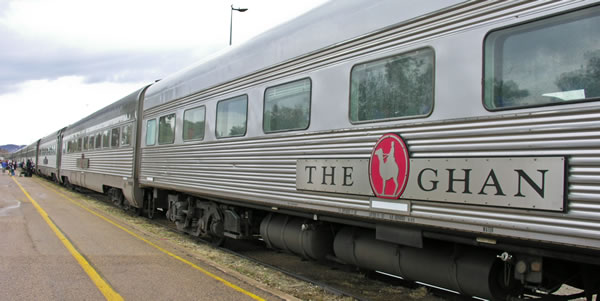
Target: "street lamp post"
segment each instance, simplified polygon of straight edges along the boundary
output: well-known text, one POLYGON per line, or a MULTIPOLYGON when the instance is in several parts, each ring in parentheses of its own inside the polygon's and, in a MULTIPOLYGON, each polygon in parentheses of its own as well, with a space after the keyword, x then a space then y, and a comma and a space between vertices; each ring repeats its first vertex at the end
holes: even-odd
POLYGON ((232 43, 232 21, 233 11, 236 10, 234 11, 244 12, 248 10, 247 8, 234 8, 232 4, 231 6, 230 19, 230 36, 229 45, 233 44, 232 43))

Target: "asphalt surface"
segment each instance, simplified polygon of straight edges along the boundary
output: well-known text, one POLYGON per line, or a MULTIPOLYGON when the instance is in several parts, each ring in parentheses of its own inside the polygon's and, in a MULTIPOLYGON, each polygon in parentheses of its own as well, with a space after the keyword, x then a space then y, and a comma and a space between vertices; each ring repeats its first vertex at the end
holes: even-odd
POLYGON ((235 273, 230 274, 210 263, 187 257, 167 242, 146 237, 118 221, 79 204, 77 200, 36 178, 12 177, 0 173, 0 300, 121 300, 222 300, 282 300, 281 295, 276 292, 257 287, 235 273), (82 257, 77 260, 77 253, 82 257), (47 214, 48 220, 42 217, 47 214))

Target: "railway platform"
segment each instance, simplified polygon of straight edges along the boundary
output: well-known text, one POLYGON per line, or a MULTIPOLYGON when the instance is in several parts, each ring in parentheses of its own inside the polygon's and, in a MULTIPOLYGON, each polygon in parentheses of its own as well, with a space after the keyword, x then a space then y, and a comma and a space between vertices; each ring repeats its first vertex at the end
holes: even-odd
POLYGON ((136 230, 123 221, 107 215, 87 205, 76 196, 40 178, 13 177, 6 174, 0 176, 0 300, 232 300, 282 300, 294 298, 265 287, 238 273, 186 254, 168 241, 136 230))

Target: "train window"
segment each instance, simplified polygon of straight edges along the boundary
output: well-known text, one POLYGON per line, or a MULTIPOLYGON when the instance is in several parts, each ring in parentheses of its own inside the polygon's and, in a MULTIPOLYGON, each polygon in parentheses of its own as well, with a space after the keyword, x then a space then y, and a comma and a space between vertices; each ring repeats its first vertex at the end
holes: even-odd
POLYGON ((111 148, 118 148, 119 146, 120 132, 120 128, 116 127, 118 128, 113 128, 111 131, 111 148))
POLYGON ((78 140, 76 142, 77 144, 76 148, 77 146, 76 152, 78 152, 82 151, 82 138, 78 138, 80 139, 76 139, 78 140))
POLYGON ((183 135, 183 140, 200 140, 204 139, 205 125, 205 106, 189 109, 184 112, 183 135))
POLYGON ((174 142, 175 134, 175 125, 176 117, 175 113, 159 117, 158 141, 159 145, 166 144, 171 144, 174 142))
POLYGON ((351 75, 350 102, 350 118, 352 122, 361 122, 425 116, 431 113, 433 107, 434 85, 434 51, 428 47, 414 51, 374 61, 356 65, 352 68, 351 75))
POLYGON ((147 121, 146 132, 146 145, 150 146, 151 145, 155 145, 156 135, 156 120, 154 119, 147 121))
POLYGON ((83 150, 88 150, 88 139, 89 139, 87 136, 83 138, 83 150))
POLYGON ((131 125, 127 125, 122 127, 121 140, 121 145, 124 146, 129 146, 131 143, 131 125))
POLYGON ((224 100, 218 102, 217 107, 217 111, 216 134, 217 138, 233 137, 238 136, 244 136, 246 132, 247 114, 247 106, 248 100, 247 95, 240 96, 224 100))
POLYGON ((600 97, 600 25, 600 6, 590 8, 491 32, 485 37, 484 48, 484 104, 487 109, 494 110, 550 105, 588 100, 600 97))
POLYGON ((109 134, 109 130, 104 130, 103 133, 102 137, 103 143, 103 148, 108 148, 109 146, 110 137, 109 134))
POLYGON ((88 148, 89 150, 93 150, 94 148, 94 135, 92 135, 90 136, 89 137, 88 143, 89 142, 88 148))
POLYGON ((101 148, 102 139, 102 135, 103 134, 99 133, 96 135, 95 144, 95 148, 97 149, 101 148))
POLYGON ((263 129, 265 133, 293 130, 302 130, 308 128, 310 116, 311 86, 311 79, 304 79, 272 87, 266 88, 264 98, 263 129))

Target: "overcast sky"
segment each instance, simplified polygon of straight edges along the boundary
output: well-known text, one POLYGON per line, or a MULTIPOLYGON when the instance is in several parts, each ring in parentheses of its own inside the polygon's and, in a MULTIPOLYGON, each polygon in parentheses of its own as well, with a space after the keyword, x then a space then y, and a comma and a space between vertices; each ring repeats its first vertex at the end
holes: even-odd
POLYGON ((100 109, 148 83, 166 76, 228 46, 229 38, 230 6, 248 8, 246 12, 233 14, 233 44, 239 44, 274 26, 297 16, 321 4, 327 0, 278 1, 274 0, 240 0, 235 2, 219 0, 38 0, 0 0, 0 144, 29 144, 100 109))

